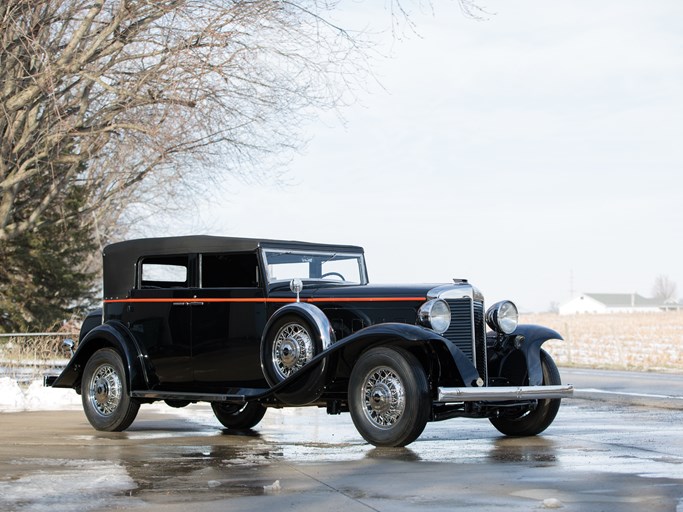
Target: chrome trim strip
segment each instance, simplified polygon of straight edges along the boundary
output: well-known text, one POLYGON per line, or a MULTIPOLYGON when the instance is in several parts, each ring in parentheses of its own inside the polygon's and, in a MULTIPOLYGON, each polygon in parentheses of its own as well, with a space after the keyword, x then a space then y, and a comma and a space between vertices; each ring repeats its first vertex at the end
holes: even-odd
POLYGON ((540 399, 569 398, 573 396, 574 389, 573 385, 549 385, 547 386, 515 386, 485 387, 477 388, 473 387, 459 388, 438 388, 438 397, 436 402, 441 403, 473 401, 529 400, 540 399))

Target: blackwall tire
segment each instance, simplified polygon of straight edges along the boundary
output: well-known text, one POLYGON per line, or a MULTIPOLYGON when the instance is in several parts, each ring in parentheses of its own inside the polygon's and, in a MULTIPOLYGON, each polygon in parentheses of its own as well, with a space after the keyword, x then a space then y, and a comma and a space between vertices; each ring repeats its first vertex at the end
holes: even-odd
POLYGON ((252 428, 260 422, 266 413, 266 408, 257 402, 250 402, 244 405, 238 405, 226 404, 218 402, 211 402, 213 412, 220 423, 228 429, 244 430, 252 428))
POLYGON ((118 352, 110 348, 99 349, 88 361, 83 372, 81 384, 81 396, 85 415, 92 426, 96 429, 102 431, 122 431, 128 428, 136 417, 140 406, 139 402, 130 397, 128 386, 122 359, 118 352))
POLYGON ((428 383, 424 369, 414 355, 404 349, 384 346, 371 349, 362 354, 351 373, 348 391, 350 413, 356 429, 367 442, 379 447, 403 447, 417 439, 424 429, 429 418, 431 410, 431 402, 428 383))
POLYGON ((264 375, 269 385, 273 387, 300 372, 305 373, 276 393, 276 398, 289 405, 306 405, 318 399, 323 391, 327 365, 327 361, 323 359, 316 362, 313 367, 309 365, 312 359, 322 351, 322 341, 320 333, 314 329, 312 325, 300 315, 294 314, 288 314, 274 322, 268 330, 261 346, 261 362, 264 375))
MULTIPOLYGON (((537 435, 547 429, 554 420, 558 412, 561 403, 561 399, 541 399, 534 410, 520 412, 515 416, 508 417, 504 416, 497 418, 490 418, 490 421, 498 431, 508 436, 515 436, 520 437, 537 435)), ((549 354, 542 349, 540 353, 544 385, 557 385, 561 384, 561 380, 558 368, 549 354)))

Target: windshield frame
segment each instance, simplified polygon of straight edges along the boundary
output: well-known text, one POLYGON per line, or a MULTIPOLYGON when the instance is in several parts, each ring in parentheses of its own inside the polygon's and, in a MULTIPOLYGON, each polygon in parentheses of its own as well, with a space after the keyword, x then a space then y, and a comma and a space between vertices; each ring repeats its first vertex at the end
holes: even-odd
POLYGON ((266 283, 270 285, 281 283, 288 283, 294 278, 299 277, 305 283, 313 282, 334 285, 343 285, 347 286, 356 285, 364 285, 368 284, 367 271, 363 252, 350 251, 347 249, 331 249, 327 250, 315 249, 308 250, 299 248, 275 247, 261 247, 261 256, 263 264, 266 283), (361 281, 346 281, 333 280, 311 277, 307 277, 293 276, 285 278, 272 278, 270 268, 273 263, 269 263, 268 258, 269 253, 278 255, 309 256, 312 258, 321 259, 320 265, 336 259, 347 259, 349 260, 356 259, 358 267, 358 277, 361 281))

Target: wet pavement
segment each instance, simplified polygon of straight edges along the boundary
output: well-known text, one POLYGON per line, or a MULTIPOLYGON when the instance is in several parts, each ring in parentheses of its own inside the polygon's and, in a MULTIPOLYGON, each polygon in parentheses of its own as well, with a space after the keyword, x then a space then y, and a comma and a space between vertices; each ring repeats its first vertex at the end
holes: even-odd
POLYGON ((92 511, 120 509, 151 511, 259 511, 266 510, 329 511, 501 510, 510 511, 557 509, 568 511, 683 511, 683 410, 649 408, 577 399, 565 400, 557 419, 543 435, 530 438, 504 438, 485 420, 458 419, 430 424, 417 441, 404 449, 378 449, 366 444, 356 432, 348 415, 328 416, 316 408, 269 410, 263 422, 252 431, 239 433, 223 431, 206 404, 178 410, 162 406, 145 406, 128 432, 103 433, 92 430, 81 411, 8 413, 0 414, 0 511, 92 511))

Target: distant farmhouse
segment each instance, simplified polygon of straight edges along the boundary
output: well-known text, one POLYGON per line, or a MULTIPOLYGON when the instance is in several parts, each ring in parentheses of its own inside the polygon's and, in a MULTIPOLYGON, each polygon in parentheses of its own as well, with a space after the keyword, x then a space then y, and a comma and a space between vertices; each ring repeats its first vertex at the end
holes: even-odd
POLYGON ((597 314, 620 313, 649 312, 656 313, 673 310, 683 310, 683 304, 670 302, 664 303, 658 299, 643 297, 637 293, 623 294, 595 293, 583 293, 563 304, 559 308, 559 315, 566 315, 586 313, 597 314))

